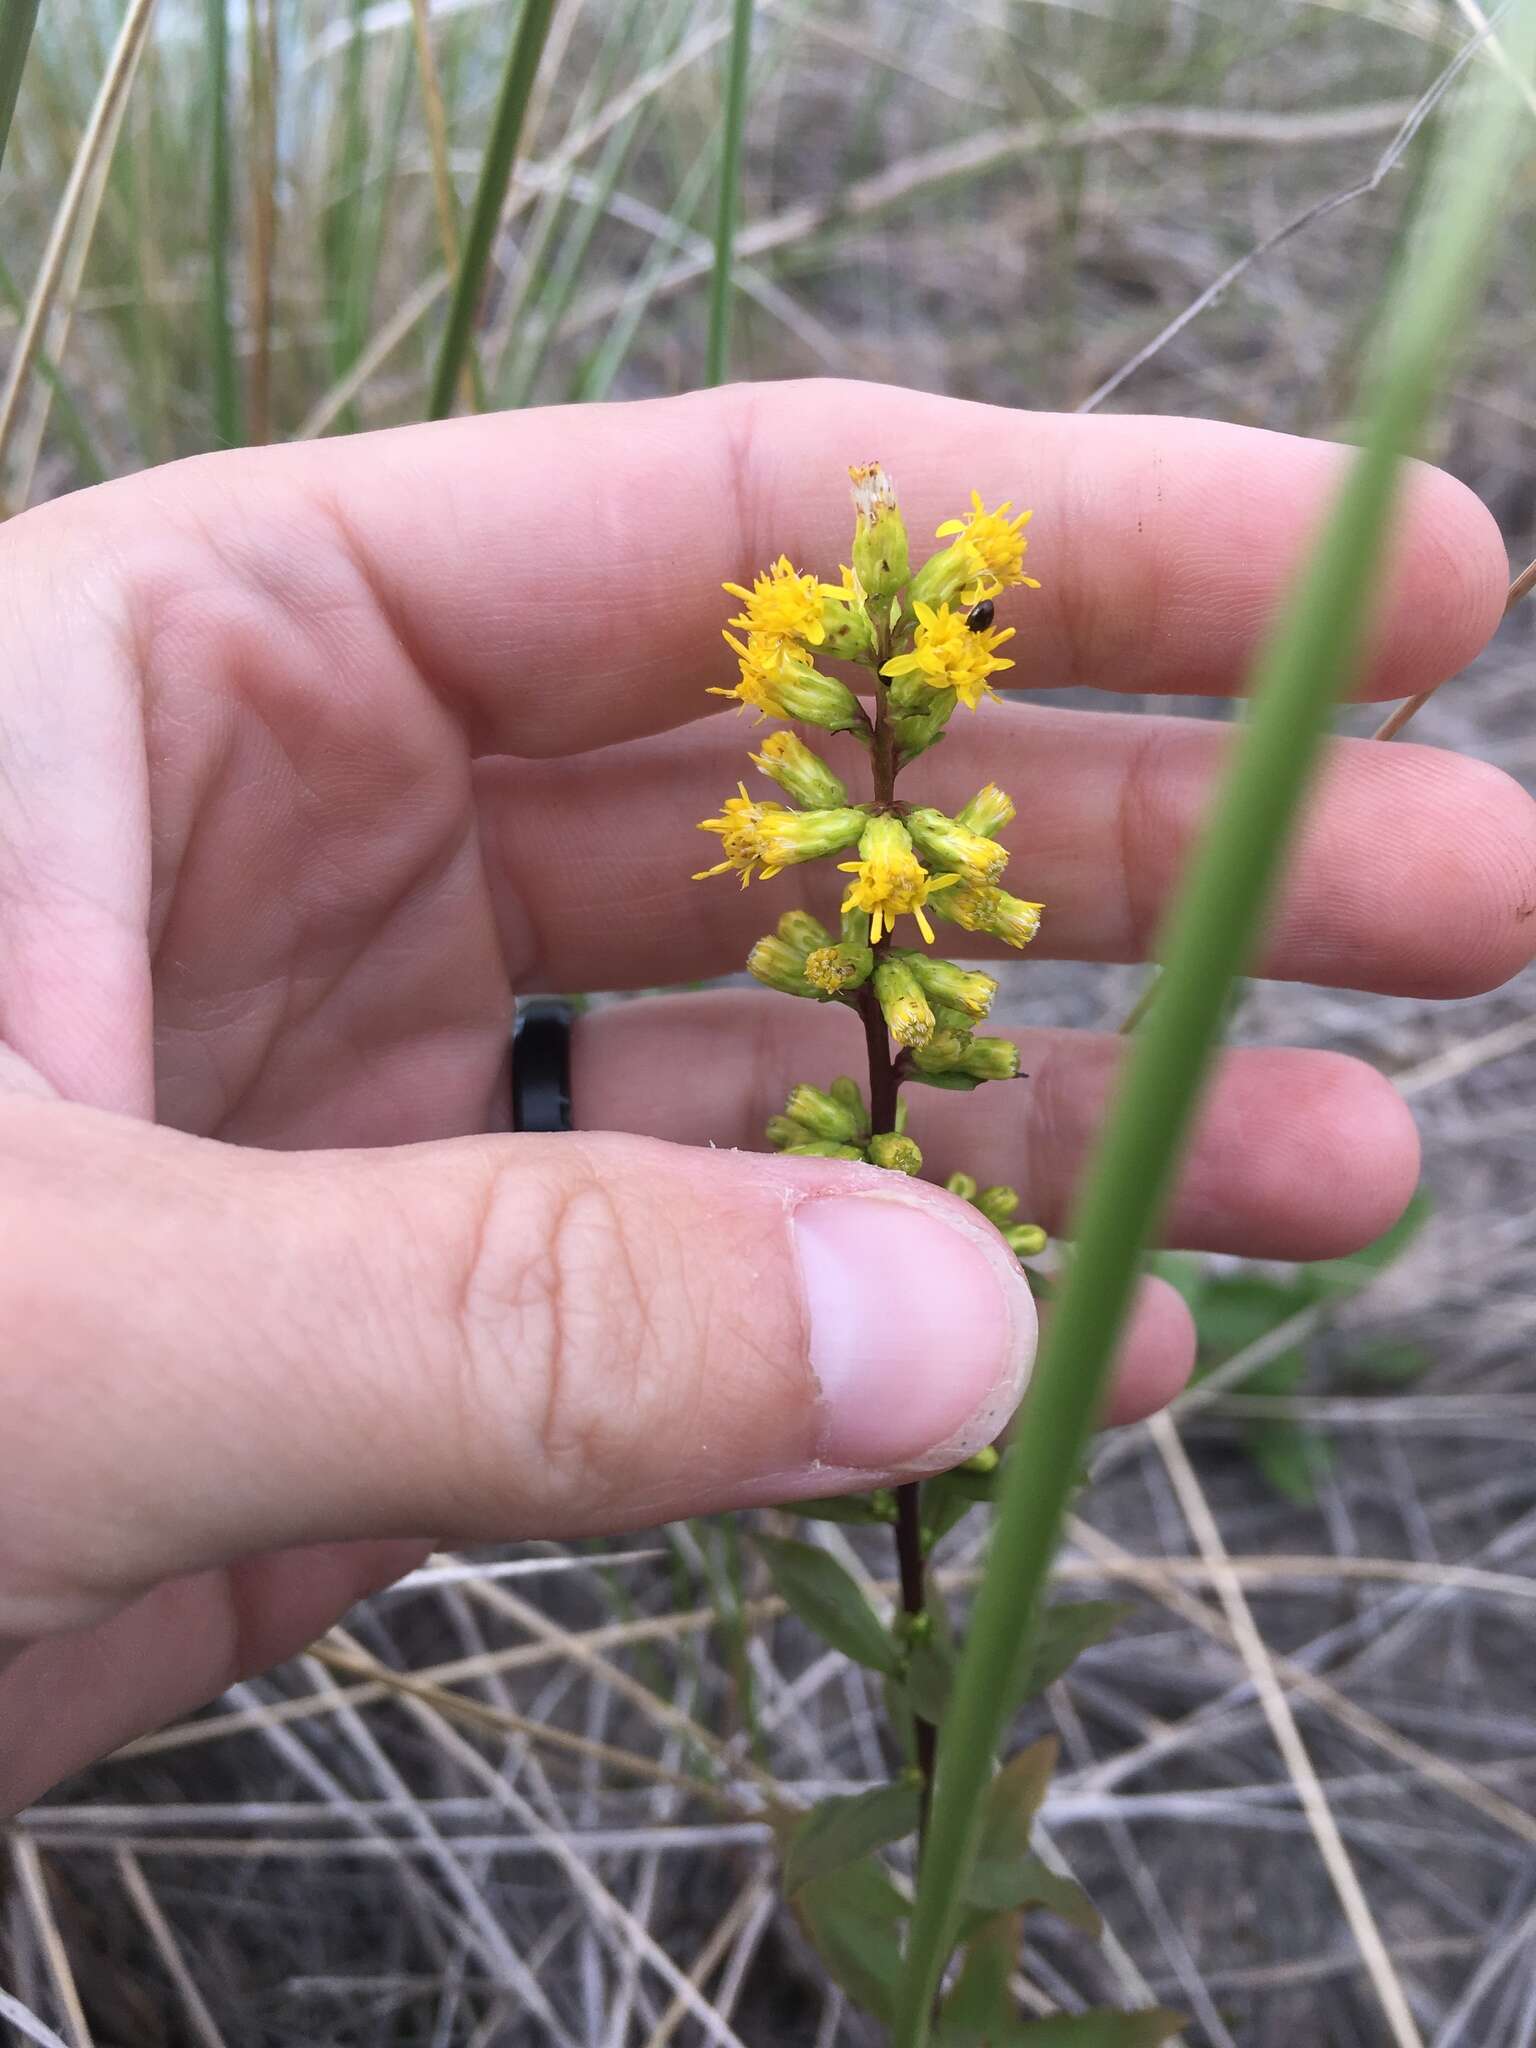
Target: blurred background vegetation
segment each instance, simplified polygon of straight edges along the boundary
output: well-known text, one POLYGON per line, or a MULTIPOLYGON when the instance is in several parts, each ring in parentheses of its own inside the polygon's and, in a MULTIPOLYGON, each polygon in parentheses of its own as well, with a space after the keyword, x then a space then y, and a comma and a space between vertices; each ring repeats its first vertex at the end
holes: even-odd
MULTIPOLYGON (((858 2043, 862 2032, 778 1906, 765 1828, 719 1817, 688 1781, 761 1763, 807 1799, 880 1778, 878 1697, 777 1614, 729 1530, 689 1526, 635 1551, 518 1552, 377 1600, 312 1656, 65 1788, 9 1832, 0 1877, 0 1982, 74 2048, 162 2044, 858 2043)), ((1347 438, 1356 360, 1428 161, 1436 125, 1410 119, 1483 21, 1476 0, 759 0, 749 78, 731 374, 875 377, 1020 407, 1190 413, 1347 438)), ((1529 1699, 1536 1416, 1532 1384, 1536 1034, 1529 983, 1450 1007, 1269 984, 1249 990, 1233 1033, 1360 1052, 1401 1081, 1426 1130, 1426 1193, 1402 1232, 1365 1259, 1295 1272, 1181 1257, 1164 1264, 1197 1307, 1208 1376, 1185 1401, 1180 1425, 1427 2043, 1536 2044, 1536 1720, 1529 1699)), ((460 248, 519 11, 510 1, 58 0, 40 13, 0 189, 0 500, 7 512, 99 479, 219 446, 350 432, 424 417, 460 248), (25 377, 14 349, 30 313, 38 353, 25 377), (57 240, 61 195, 74 191, 74 232, 57 240)), ((1153 1441, 1136 1430, 1103 1447, 1062 1562, 1062 1579, 1134 1599, 1133 1618, 1050 1694, 1065 1761, 1044 1813, 1048 1840, 1105 1909, 1107 1944, 1042 1921, 1024 1962, 1040 2010, 1154 1995, 1191 2013, 1190 2048, 1381 2042, 1382 2022, 1153 1441)), ((474 318, 468 397, 495 407, 656 396, 704 381, 730 7, 725 0, 559 0, 474 318)), ((1490 504, 1518 566, 1536 552, 1536 183, 1514 195, 1492 291, 1428 449, 1490 504)), ((1489 652, 1425 711, 1415 734, 1533 776, 1531 621, 1517 614, 1489 652)), ((1007 983, 1012 1019, 1111 1026, 1137 993, 1137 972, 1023 962, 1007 983)), ((821 1539, 876 1576, 884 1554, 832 1526, 821 1539)), ((976 1517, 950 1539, 956 1573, 975 1563, 976 1517)))

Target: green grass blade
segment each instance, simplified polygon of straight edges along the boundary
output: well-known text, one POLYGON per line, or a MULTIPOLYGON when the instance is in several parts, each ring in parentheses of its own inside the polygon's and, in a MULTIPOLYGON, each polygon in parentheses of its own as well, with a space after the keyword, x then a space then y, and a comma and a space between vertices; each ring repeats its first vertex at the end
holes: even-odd
POLYGON ((711 387, 724 382, 728 367, 733 296, 733 258, 738 210, 742 143, 754 0, 734 0, 732 35, 728 52, 726 94, 723 122, 705 381, 711 387))
POLYGON ((207 117, 209 125, 209 323, 213 389, 213 419, 216 447, 234 447, 242 441, 238 368, 230 299, 229 258, 232 216, 232 191, 229 110, 228 0, 205 0, 207 117))
POLYGON ((508 56, 434 374, 428 416, 436 420, 447 416, 470 343, 474 320, 529 101, 552 16, 554 0, 524 0, 508 56))
POLYGON ((39 8, 39 0, 5 0, 0 9, 0 163, 3 161, 24 68, 39 8))
MULTIPOLYGON (((1412 249, 1383 326, 1367 434, 1308 566, 1257 668, 1252 717, 1166 932, 1161 990, 1136 1040, 1077 1214, 1078 1245, 1043 1346, 1026 1420, 1016 1442, 949 1714, 943 1725, 933 1817, 922 1865, 897 2010, 896 2048, 925 2048, 935 1996, 951 1947, 982 1801, 1032 1617, 1037 1613, 1068 1497, 1098 1410, 1145 1247, 1159 1219, 1217 1042, 1230 986, 1247 965, 1337 698, 1356 671, 1384 551, 1400 456, 1415 444, 1480 269, 1501 195, 1509 187, 1518 102, 1497 78, 1452 134, 1453 171, 1440 183, 1424 238, 1412 249)), ((1510 40, 1528 74, 1536 11, 1529 1, 1510 40)))

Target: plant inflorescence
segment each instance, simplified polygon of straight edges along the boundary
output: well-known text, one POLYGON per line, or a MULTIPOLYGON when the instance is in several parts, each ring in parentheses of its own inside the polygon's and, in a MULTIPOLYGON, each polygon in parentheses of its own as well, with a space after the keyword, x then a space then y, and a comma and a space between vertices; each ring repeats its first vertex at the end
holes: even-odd
MULTIPOLYGON (((937 527, 938 550, 917 566, 889 476, 876 462, 852 470, 855 519, 851 558, 834 585, 780 557, 748 586, 726 585, 741 607, 724 634, 738 661, 738 681, 716 692, 778 724, 750 760, 789 802, 751 796, 744 782, 699 829, 718 837, 721 858, 699 875, 771 879, 796 866, 831 861, 846 880, 835 932, 803 907, 790 907, 752 948, 747 967, 764 986, 803 1000, 847 1006, 862 1020, 868 1079, 796 1084, 765 1134, 781 1153, 866 1162, 894 1173, 921 1174, 924 1156, 908 1125, 905 1084, 962 1092, 1021 1077, 1016 1042, 981 1030, 999 986, 991 975, 937 954, 935 922, 1023 949, 1036 936, 1044 907, 1002 886, 1009 856, 998 836, 1016 815, 1012 799, 990 782, 953 814, 896 793, 901 773, 938 742, 959 707, 975 713, 991 696, 1015 628, 997 624, 996 601, 1009 587, 1039 587, 1024 571, 1029 513, 982 503, 937 527), (853 736, 868 763, 868 790, 855 791, 790 725, 853 736), (868 671, 864 695, 817 664, 834 659, 868 671)), ((957 1654, 956 1631, 927 1566, 936 1546, 996 1484, 1000 1453, 990 1447, 948 1474, 800 1507, 800 1513, 894 1529, 901 1605, 887 1628, 852 1577, 823 1547, 776 1536, 758 1542, 787 1606, 831 1645, 882 1677, 897 1769, 890 1784, 827 1801, 785 1824, 785 1885, 812 1940, 841 1986, 877 2018, 892 2019, 909 1904, 883 1852, 927 1830, 938 1737, 957 1654)), ((940 2038, 947 2044, 1155 2048, 1179 2023, 1163 2011, 1021 2020, 1011 1988, 1025 1912, 1044 1908, 1091 1932, 1098 1922, 1084 1894, 1033 1850, 1032 1831, 1056 1753, 1050 1738, 1032 1744, 995 1774, 957 1938, 961 1959, 942 2004, 940 2038)), ((1048 1608, 1036 1621, 1017 1701, 1033 1698, 1112 1625, 1119 1611, 1102 1602, 1048 1608)), ((989 1219, 1022 1262, 1046 1250, 1046 1232, 1020 1217, 1018 1191, 956 1172, 946 1185, 989 1219)))

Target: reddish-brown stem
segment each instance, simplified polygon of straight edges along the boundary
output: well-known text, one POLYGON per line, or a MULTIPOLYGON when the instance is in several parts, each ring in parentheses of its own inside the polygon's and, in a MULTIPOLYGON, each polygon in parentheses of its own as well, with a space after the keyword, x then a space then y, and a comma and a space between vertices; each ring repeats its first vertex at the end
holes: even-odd
MULTIPOLYGON (((858 990, 858 1006, 864 1026, 868 1056, 872 1128, 876 1133, 894 1130, 898 1111, 900 1082, 883 1013, 870 980, 858 990)), ((921 1531, 919 1482, 912 1482, 896 1488, 897 1516, 895 1532, 902 1609, 913 1621, 926 1613, 926 1570, 921 1531)), ((889 711, 888 687, 877 672, 889 655, 889 630, 877 625, 874 715, 871 755, 874 805, 885 812, 895 804, 895 781, 899 770, 896 737, 889 711)), ((919 1857, 926 1839, 936 1758, 937 1731, 934 1724, 914 1714, 914 1744, 921 1781, 919 1821, 919 1857)), ((873 946, 877 963, 888 948, 887 936, 873 946)))

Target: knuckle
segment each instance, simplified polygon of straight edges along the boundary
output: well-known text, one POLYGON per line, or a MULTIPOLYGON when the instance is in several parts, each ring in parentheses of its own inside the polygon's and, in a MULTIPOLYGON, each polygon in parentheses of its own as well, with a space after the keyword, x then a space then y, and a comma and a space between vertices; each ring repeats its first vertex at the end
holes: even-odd
POLYGON ((514 1445, 517 1468, 529 1467, 541 1501, 597 1508, 615 1478, 633 1478, 633 1458, 667 1405, 670 1416, 702 1344, 678 1254, 653 1206, 640 1230, 591 1161, 562 1159, 562 1172, 533 1185, 525 1166, 493 1166, 481 1197, 457 1312, 465 1389, 462 1418, 467 1455, 483 1459, 489 1443, 504 1488, 507 1446, 514 1445))

